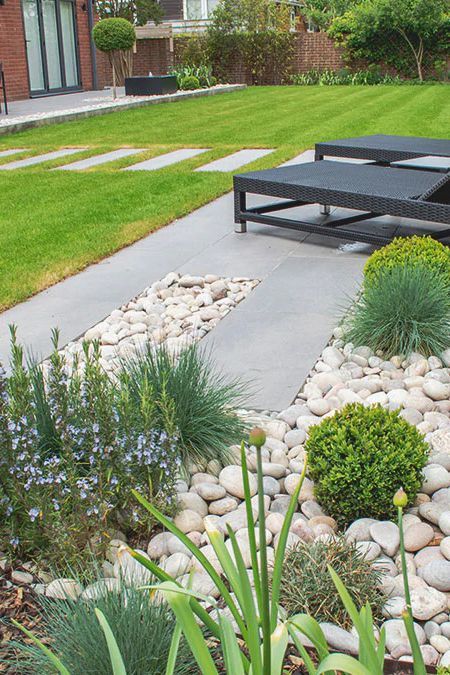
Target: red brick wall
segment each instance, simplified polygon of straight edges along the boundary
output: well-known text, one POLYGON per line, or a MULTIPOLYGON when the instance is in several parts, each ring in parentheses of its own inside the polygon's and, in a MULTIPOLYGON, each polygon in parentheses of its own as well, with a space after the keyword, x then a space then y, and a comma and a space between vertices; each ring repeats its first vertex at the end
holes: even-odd
POLYGON ((6 0, 6 5, 0 5, 0 62, 2 62, 5 74, 7 92, 9 100, 28 98, 29 94, 29 88, 25 46, 24 29, 23 25, 22 12, 20 0, 6 0))
POLYGON ((338 70, 344 67, 344 62, 341 49, 335 46, 334 42, 328 37, 326 33, 314 33, 303 32, 295 34, 294 53, 292 71, 295 73, 304 73, 312 69, 321 70, 338 70))
MULTIPOLYGON (((3 64, 6 82, 8 98, 12 100, 24 99, 29 97, 29 88, 25 38, 21 4, 20 0, 5 0, 5 5, 0 5, 0 60, 3 64)), ((83 89, 93 89, 88 16, 88 12, 81 8, 86 5, 85 0, 76 0, 76 12, 79 46, 81 81, 83 89)))
MULTIPOLYGON (((136 41, 136 51, 133 56, 133 75, 148 75, 149 71, 156 75, 166 75, 174 62, 174 55, 172 47, 172 40, 169 38, 152 38, 150 39, 140 39, 136 41)), ((111 86, 112 80, 111 67, 107 56, 103 53, 97 51, 97 71, 99 87, 111 86)))

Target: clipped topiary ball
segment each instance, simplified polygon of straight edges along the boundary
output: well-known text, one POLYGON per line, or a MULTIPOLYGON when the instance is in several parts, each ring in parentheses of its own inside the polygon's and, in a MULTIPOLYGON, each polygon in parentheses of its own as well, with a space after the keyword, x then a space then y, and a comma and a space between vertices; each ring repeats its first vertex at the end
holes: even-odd
POLYGON ((201 88, 200 82, 198 78, 196 76, 192 75, 187 75, 181 79, 180 86, 181 90, 195 90, 201 88))
POLYGON ((399 416, 399 411, 391 412, 379 406, 366 407, 361 404, 349 404, 332 416, 325 419, 318 425, 312 427, 305 447, 309 457, 309 474, 315 483, 315 495, 327 512, 336 519, 340 526, 344 526, 361 517, 371 517, 377 519, 389 519, 396 516, 393 504, 393 495, 402 486, 409 498, 409 503, 413 502, 422 482, 422 470, 427 462, 429 447, 415 427, 399 416))
POLYGON ((307 613, 318 621, 329 621, 347 629, 352 628, 352 622, 337 592, 327 567, 329 564, 339 576, 357 607, 360 608, 369 603, 375 620, 381 617, 381 607, 386 600, 379 588, 382 571, 376 568, 365 558, 355 542, 347 542, 343 536, 329 541, 316 541, 309 543, 302 542, 288 549, 284 562, 280 598, 280 602, 290 617, 298 613, 307 613))
POLYGON ((430 268, 433 272, 442 274, 446 281, 450 286, 450 248, 429 236, 412 236, 396 238, 388 245, 374 252, 369 258, 364 269, 364 277, 366 287, 378 280, 381 274, 396 267, 411 266, 420 266, 430 268))
POLYGON ((136 38, 135 30, 132 24, 128 20, 121 18, 108 18, 100 21, 93 27, 93 37, 95 45, 100 51, 105 52, 120 50, 128 50, 132 48, 135 42, 136 38))

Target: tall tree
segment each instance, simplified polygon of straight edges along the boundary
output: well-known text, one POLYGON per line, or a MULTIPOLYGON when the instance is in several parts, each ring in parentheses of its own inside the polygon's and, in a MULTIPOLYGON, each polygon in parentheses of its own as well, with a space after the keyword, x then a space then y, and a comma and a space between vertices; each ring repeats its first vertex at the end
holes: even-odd
POLYGON ((164 14, 163 10, 157 0, 95 0, 95 5, 97 13, 101 19, 110 18, 123 18, 138 26, 144 25, 151 20, 156 23, 160 23, 164 14))

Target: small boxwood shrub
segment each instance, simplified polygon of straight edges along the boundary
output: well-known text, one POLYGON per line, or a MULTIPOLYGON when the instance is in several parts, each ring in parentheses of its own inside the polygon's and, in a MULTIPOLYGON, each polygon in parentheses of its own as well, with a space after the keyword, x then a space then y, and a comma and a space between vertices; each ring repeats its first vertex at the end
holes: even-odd
POLYGON ((349 404, 333 416, 325 419, 318 425, 311 428, 310 435, 306 445, 309 457, 309 473, 315 484, 315 495, 322 506, 343 526, 361 517, 371 517, 377 519, 388 519, 395 516, 395 508, 392 501, 394 493, 402 486, 408 496, 409 502, 413 502, 422 482, 422 470, 428 459, 428 446, 419 432, 395 411, 391 412, 379 406, 366 407, 360 404, 349 404))
POLYGON ((424 266, 442 274, 450 285, 450 248, 429 236, 396 237, 390 244, 374 252, 369 258, 364 269, 365 287, 373 283, 385 272, 399 266, 424 266))
POLYGON ((381 572, 373 567, 357 547, 356 542, 347 542, 343 536, 329 541, 316 541, 311 544, 302 542, 288 549, 283 566, 283 579, 281 587, 280 602, 290 617, 298 613, 307 613, 318 621, 328 621, 339 625, 346 629, 351 629, 352 622, 338 594, 328 571, 329 564, 339 576, 357 607, 362 607, 368 602, 376 619, 381 617, 381 607, 385 600, 379 588, 381 572))
POLYGON ((180 84, 180 88, 183 90, 195 90, 201 88, 200 82, 198 78, 194 75, 187 75, 181 79, 180 84))
POLYGON ((399 354, 408 355, 413 351, 426 355, 438 355, 450 347, 450 285, 443 275, 429 266, 417 265, 396 266, 387 272, 380 275, 363 289, 363 293, 355 302, 343 324, 345 340, 359 346, 368 346, 388 357, 399 354))
POLYGON ((132 48, 135 42, 136 38, 135 30, 132 24, 127 20, 123 18, 108 18, 100 21, 96 24, 93 30, 93 37, 95 45, 100 51, 107 52, 119 50, 128 50, 132 48))

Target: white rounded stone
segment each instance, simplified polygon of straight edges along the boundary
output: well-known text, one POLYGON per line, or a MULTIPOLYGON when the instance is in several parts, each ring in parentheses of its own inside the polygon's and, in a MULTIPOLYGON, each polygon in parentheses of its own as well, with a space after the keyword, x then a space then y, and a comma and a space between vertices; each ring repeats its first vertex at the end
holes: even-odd
POLYGON ((202 516, 197 512, 190 509, 184 509, 177 514, 174 519, 174 523, 184 534, 195 531, 203 532, 205 528, 202 516))
MULTIPOLYGON (((242 473, 242 468, 237 465, 231 465, 223 468, 219 475, 219 482, 226 490, 230 494, 243 500, 245 496, 242 473)), ((255 495, 257 491, 257 482, 256 477, 252 474, 248 472, 249 487, 251 496, 255 495)))

